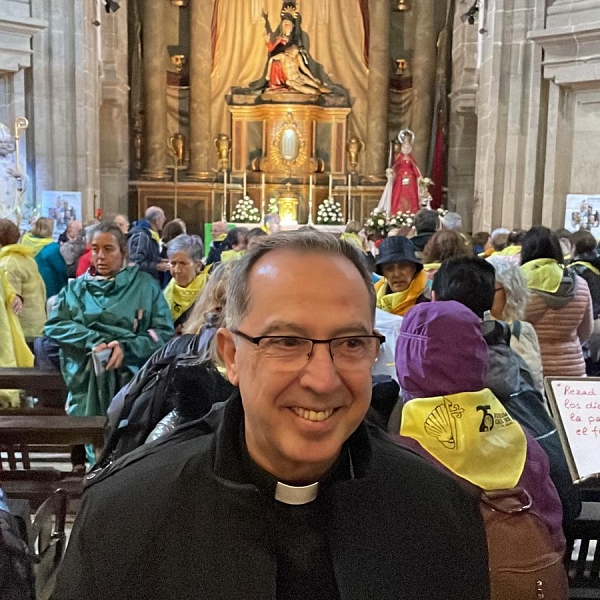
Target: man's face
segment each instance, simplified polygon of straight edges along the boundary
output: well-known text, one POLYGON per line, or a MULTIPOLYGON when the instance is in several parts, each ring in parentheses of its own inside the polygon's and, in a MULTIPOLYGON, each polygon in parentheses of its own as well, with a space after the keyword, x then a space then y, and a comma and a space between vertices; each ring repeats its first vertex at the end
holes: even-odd
POLYGON ((399 263, 391 263, 382 265, 382 272, 392 292, 403 292, 409 287, 417 271, 417 265, 410 262, 403 262, 399 263))
MULTIPOLYGON (((225 362, 229 380, 240 388, 245 414, 245 435, 249 453, 260 466, 281 480, 291 483, 307 483, 317 481, 335 461, 344 443, 360 424, 369 406, 371 394, 371 363, 340 371, 333 362, 326 344, 315 344, 310 360, 294 371, 278 368, 278 363, 255 345, 225 329, 220 329, 217 336, 218 349, 225 362)), ((348 259, 340 256, 298 253, 277 249, 265 255, 254 265, 249 280, 250 310, 237 329, 250 336, 276 335, 326 339, 340 336, 373 334, 373 322, 367 289, 357 270, 348 259)))
POLYGON ((129 229, 129 221, 122 215, 117 215, 114 220, 114 221, 122 232, 122 233, 127 234, 127 233, 129 229))
POLYGON ((158 232, 162 231, 164 225, 166 220, 166 217, 163 211, 156 219, 155 224, 155 225, 158 232))

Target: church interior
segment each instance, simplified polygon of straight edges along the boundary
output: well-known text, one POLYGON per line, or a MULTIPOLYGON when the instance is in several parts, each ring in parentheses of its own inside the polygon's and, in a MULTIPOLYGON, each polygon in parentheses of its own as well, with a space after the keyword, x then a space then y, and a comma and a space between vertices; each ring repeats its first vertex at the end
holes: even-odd
POLYGON ((557 0, 369 0, 287 3, 276 0, 250 0, 245 2, 165 0, 125 1, 5 0, 0 11, 0 121, 6 148, 0 158, 0 214, 18 216, 24 225, 42 210, 42 194, 49 190, 81 193, 81 216, 85 222, 100 214, 128 213, 133 221, 150 205, 162 206, 169 219, 180 217, 201 233, 204 225, 220 219, 239 220, 252 206, 262 219, 274 198, 289 222, 318 224, 319 208, 326 198, 339 203, 339 222, 364 221, 377 205, 386 185, 386 172, 400 153, 400 132, 408 130, 415 137, 411 155, 422 177, 430 179, 431 206, 460 213, 466 231, 562 225, 567 194, 595 194, 600 187, 596 158, 600 147, 598 55, 595 51, 600 10, 597 1, 557 0), (293 86, 282 84, 286 68, 292 74, 293 86))
MULTIPOLYGON (((239 482, 269 481, 294 507, 316 501, 320 483, 344 486, 355 475, 349 440, 374 404, 376 376, 386 375, 393 402, 378 435, 400 435, 402 403, 414 400, 398 382, 400 327, 422 311, 425 329, 450 303, 467 313, 481 349, 481 385, 447 394, 490 393, 492 405, 476 405, 478 434, 521 422, 504 406, 517 392, 499 400, 487 384, 488 352, 487 323, 516 363, 515 386, 530 366, 509 341, 529 325, 536 347, 529 389, 544 412, 538 429, 518 426, 519 470, 509 455, 512 490, 526 468, 532 438, 551 458, 540 460, 555 505, 556 562, 572 598, 600 598, 600 522, 597 456, 589 460, 592 485, 578 487, 570 521, 560 519, 566 502, 553 476, 571 492, 578 484, 576 458, 562 454, 567 434, 553 422, 561 403, 578 412, 584 404, 548 382, 567 375, 582 396, 600 393, 600 115, 600 0, 0 0, 0 522, 11 489, 26 490, 9 509, 28 523, 24 538, 44 545, 34 558, 39 600, 50 598, 87 478, 112 476, 111 465, 136 447, 109 447, 105 429, 108 406, 143 372, 162 349, 178 347, 171 364, 193 349, 176 345, 188 334, 197 342, 208 329, 203 375, 213 403, 202 415, 183 419, 170 407, 135 444, 155 443, 154 428, 171 416, 173 428, 224 411, 236 428, 230 446, 240 453, 239 482), (368 327, 344 324, 345 310, 310 315, 319 326, 329 318, 342 324, 332 332, 324 326, 244 332, 225 321, 226 301, 249 294, 252 264, 238 289, 231 264, 252 252, 249 238, 301 228, 314 238, 356 243, 370 263, 359 268, 372 310, 368 327), (271 359, 279 369, 270 382, 318 362, 337 374, 361 364, 366 408, 319 477, 285 480, 256 460, 247 442, 239 372, 254 384, 257 370, 236 363, 238 355, 271 359), (37 330, 23 328, 23 297, 7 278, 10 250, 32 260, 47 247, 63 256, 64 280, 53 293, 39 274, 37 330), (489 307, 477 312, 467 302, 486 293, 473 283, 465 301, 437 293, 448 259, 472 261, 487 273, 489 307), (561 329, 570 302, 583 306, 564 346, 575 353, 578 372, 551 372, 545 352, 562 367, 553 332, 561 329), (524 259, 525 237, 532 234, 556 236, 555 255, 524 259), (441 232, 455 241, 455 254, 427 260, 429 240, 441 232), (520 313, 506 316, 513 290, 500 278, 511 269, 522 289, 520 313), (533 297, 547 321, 537 328, 525 321, 533 297), (568 231, 588 233, 592 246, 580 254, 568 231), (429 212, 430 229, 417 232, 415 214, 429 212), (162 225, 179 221, 183 228, 167 240, 162 225), (9 360, 2 354, 9 325, 14 346, 9 360), (80 412, 72 411, 73 389, 79 386, 80 412), (209 291, 221 300, 199 311, 209 291), (46 235, 30 231, 44 221, 52 222, 46 235), (51 238, 53 226, 63 225, 64 240, 51 238), (214 359, 219 342, 231 360, 214 359), (592 274, 597 287, 578 284, 592 274), (560 454, 559 475, 552 462, 553 452, 560 454), (186 319, 200 313, 193 332, 186 319), (77 262, 65 257, 78 244, 77 262), (79 334, 94 338, 84 349, 79 334), (493 232, 504 238, 495 248, 493 232)), ((422 438, 452 448, 462 409, 436 390, 422 438)), ((300 272, 297 294, 302 300, 314 284, 319 302, 352 311, 354 299, 328 284, 323 255, 310 255, 322 268, 315 280, 296 255, 286 263, 300 272)), ((306 509, 302 532, 326 559, 320 565, 333 590, 322 598, 361 598, 335 588, 338 571, 315 505, 306 509)), ((335 418, 340 405, 324 410, 292 405, 284 413, 311 433, 335 418)), ((294 294, 273 282, 272 313, 294 303, 294 294)), ((584 436, 597 448, 600 404, 590 399, 591 420, 584 436)), ((295 567, 305 559, 300 540, 287 583, 311 579, 295 567)), ((282 539, 294 535, 292 511, 277 514, 282 539)), ((127 428, 129 413, 113 413, 113 441, 127 428)), ((66 571, 76 562, 84 537, 77 527, 66 571)), ((63 588, 54 598, 77 599, 63 564, 63 588)), ((470 344, 445 352, 453 344, 449 331, 443 358, 459 356, 470 344)), ((156 403, 168 396, 164 389, 139 387, 139 395, 151 388, 156 403)), ((541 586, 536 597, 567 600, 566 593, 546 596, 541 586)), ((448 372, 459 372, 471 363, 459 360, 448 372)), ((185 523, 178 523, 180 537, 190 543, 185 523)), ((0 534, 0 599, 2 591, 2 538, 0 534)), ((499 368, 501 384, 513 376, 499 368)), ((377 528, 393 540, 382 519, 377 528)), ((343 565, 351 582, 355 565, 343 565)), ((246 319, 259 302, 244 307, 246 319)), ((252 544, 261 536, 247 528, 252 544)), ((413 366, 410 348, 403 366, 413 366)), ((371 579, 385 582, 373 568, 371 579)))

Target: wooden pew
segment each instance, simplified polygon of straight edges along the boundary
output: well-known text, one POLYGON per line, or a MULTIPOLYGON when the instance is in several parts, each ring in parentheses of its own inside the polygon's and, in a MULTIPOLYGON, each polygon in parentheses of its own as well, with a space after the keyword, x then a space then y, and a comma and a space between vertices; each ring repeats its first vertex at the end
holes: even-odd
POLYGON ((30 410, 31 414, 15 416, 0 416, 0 450, 7 453, 9 469, 0 471, 0 480, 9 497, 29 499, 35 508, 59 487, 67 490, 71 497, 79 497, 83 489, 83 478, 51 468, 39 469, 32 469, 29 459, 29 449, 38 446, 93 444, 97 449, 102 449, 105 417, 82 417, 47 415, 37 415, 35 410, 30 410), (22 468, 17 464, 17 457, 20 452, 22 468))
POLYGON ((60 372, 56 371, 47 371, 34 368, 19 368, 0 368, 0 389, 22 389, 31 395, 38 398, 40 406, 50 408, 63 408, 65 403, 67 392, 64 381, 60 372))

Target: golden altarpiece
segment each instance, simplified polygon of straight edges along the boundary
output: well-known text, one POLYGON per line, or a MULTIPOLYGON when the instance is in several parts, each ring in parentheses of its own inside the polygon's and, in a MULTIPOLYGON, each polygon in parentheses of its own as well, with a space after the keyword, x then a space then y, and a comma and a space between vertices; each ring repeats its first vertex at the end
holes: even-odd
MULTIPOLYGON (((349 89, 329 74, 328 65, 317 62, 310 52, 310 32, 304 30, 299 1, 266 0, 277 20, 274 30, 264 8, 260 8, 260 25, 247 9, 257 2, 238 3, 237 18, 247 18, 249 27, 261 32, 258 46, 254 42, 253 70, 228 75, 230 85, 223 95, 217 96, 231 48, 218 17, 226 20, 225 3, 214 0, 214 15, 207 25, 207 14, 198 14, 198 2, 179 2, 182 23, 189 23, 189 32, 175 45, 169 45, 169 32, 155 25, 157 16, 165 9, 166 0, 151 0, 138 6, 143 58, 132 56, 132 214, 142 214, 148 205, 163 206, 168 218, 181 217, 195 230, 215 220, 229 220, 242 197, 250 198, 264 219, 270 200, 277 199, 281 218, 290 227, 315 223, 319 204, 329 196, 339 201, 343 208, 343 220, 364 219, 377 203, 384 187, 378 180, 362 186, 359 167, 364 146, 353 113, 357 106, 365 113, 365 89, 349 89), (170 65, 165 65, 164 50, 168 50, 170 65), (260 76, 251 82, 249 75, 260 76), (134 73, 138 73, 137 88, 134 73)), ((344 79, 343 61, 339 77, 344 79)))

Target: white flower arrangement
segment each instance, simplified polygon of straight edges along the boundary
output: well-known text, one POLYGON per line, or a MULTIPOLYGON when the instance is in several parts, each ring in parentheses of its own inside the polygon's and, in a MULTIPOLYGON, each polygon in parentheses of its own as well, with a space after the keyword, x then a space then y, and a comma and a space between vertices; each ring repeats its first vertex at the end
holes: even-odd
POLYGON ((390 219, 390 226, 397 228, 410 228, 414 226, 415 222, 415 215, 409 212, 402 213, 400 212, 390 219), (394 221, 394 223, 391 222, 394 221))
POLYGON ((270 197, 269 200, 267 210, 267 214, 279 214, 279 210, 278 199, 274 197, 270 197))
POLYGON ((379 208, 375 208, 366 220, 363 226, 367 229, 374 229, 381 233, 385 237, 392 227, 396 227, 395 219, 393 223, 390 218, 384 210, 379 208))
POLYGON ((343 224, 343 216, 341 204, 330 197, 324 200, 319 206, 317 212, 317 224, 343 224))
POLYGON ((232 214, 230 220, 231 222, 244 223, 259 223, 261 219, 259 209, 255 206, 253 201, 248 195, 238 201, 232 214))

